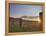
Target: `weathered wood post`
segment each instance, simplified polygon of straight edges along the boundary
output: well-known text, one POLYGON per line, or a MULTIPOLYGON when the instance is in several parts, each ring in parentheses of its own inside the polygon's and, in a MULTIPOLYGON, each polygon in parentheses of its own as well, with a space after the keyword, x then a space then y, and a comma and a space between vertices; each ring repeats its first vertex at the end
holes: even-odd
POLYGON ((22 25, 22 19, 20 17, 20 28, 22 25))

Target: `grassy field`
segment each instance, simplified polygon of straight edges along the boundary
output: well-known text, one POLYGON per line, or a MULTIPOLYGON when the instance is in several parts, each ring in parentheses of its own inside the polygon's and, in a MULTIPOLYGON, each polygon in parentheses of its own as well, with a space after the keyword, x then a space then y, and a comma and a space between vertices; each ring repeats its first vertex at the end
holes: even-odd
POLYGON ((10 18, 9 30, 9 32, 33 32, 40 31, 39 26, 39 25, 38 21, 32 21, 22 20, 22 24, 20 28, 20 22, 19 18, 14 19, 16 18, 10 18))

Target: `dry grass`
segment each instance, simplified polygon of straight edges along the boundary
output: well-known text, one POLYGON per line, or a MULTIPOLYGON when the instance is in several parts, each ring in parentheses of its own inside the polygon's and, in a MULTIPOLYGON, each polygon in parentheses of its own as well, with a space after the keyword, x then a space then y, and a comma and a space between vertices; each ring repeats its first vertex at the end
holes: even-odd
POLYGON ((39 22, 37 21, 30 21, 22 20, 22 24, 20 28, 20 21, 17 17, 17 19, 12 19, 14 18, 10 19, 9 30, 9 32, 33 32, 40 31, 39 24, 39 22))

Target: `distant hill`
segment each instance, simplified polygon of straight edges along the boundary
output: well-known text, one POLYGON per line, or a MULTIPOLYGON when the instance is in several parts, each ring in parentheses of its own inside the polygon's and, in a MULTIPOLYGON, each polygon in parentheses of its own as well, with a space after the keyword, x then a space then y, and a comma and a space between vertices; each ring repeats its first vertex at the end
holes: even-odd
POLYGON ((23 20, 34 21, 38 21, 39 20, 39 16, 23 16, 19 18, 16 18, 10 17, 10 19, 18 21, 21 19, 23 20))
POLYGON ((34 18, 38 18, 40 16, 23 16, 19 18, 29 18, 33 19, 34 18))
POLYGON ((20 18, 16 18, 10 17, 9 16, 10 20, 16 20, 16 21, 20 20, 20 18))

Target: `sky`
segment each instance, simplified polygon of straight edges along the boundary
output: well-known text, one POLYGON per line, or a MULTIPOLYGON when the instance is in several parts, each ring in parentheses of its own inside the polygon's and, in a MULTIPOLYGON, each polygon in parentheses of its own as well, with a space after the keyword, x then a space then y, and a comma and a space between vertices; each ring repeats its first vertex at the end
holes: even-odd
POLYGON ((10 4, 10 17, 18 18, 22 16, 39 16, 39 13, 42 12, 42 6, 38 5, 37 6, 35 5, 28 5, 16 4, 10 4))

